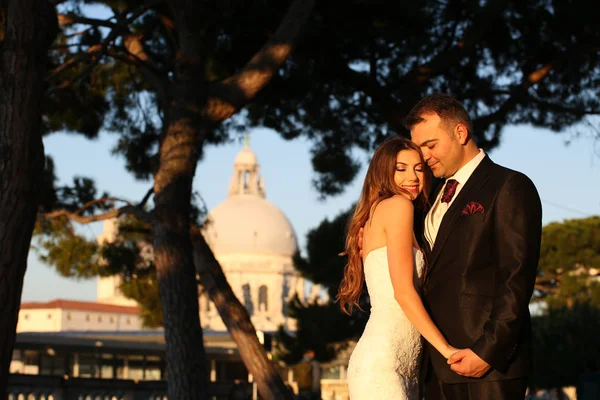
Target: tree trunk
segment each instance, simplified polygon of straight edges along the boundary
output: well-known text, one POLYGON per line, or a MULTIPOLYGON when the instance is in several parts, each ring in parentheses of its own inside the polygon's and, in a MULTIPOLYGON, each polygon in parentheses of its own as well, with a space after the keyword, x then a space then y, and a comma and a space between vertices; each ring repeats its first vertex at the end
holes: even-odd
POLYGON ((0 0, 0 396, 5 397, 20 303, 23 281, 27 265, 27 258, 37 210, 44 165, 44 151, 41 138, 41 106, 48 49, 58 30, 56 13, 46 0, 0 0))
POLYGON ((199 111, 206 104, 203 64, 196 54, 201 54, 201 36, 193 17, 202 15, 201 3, 194 0, 171 5, 177 21, 179 48, 176 63, 174 82, 168 97, 172 99, 166 109, 166 128, 161 138, 159 168, 154 178, 154 199, 155 207, 152 220, 152 230, 154 253, 160 297, 162 302, 166 347, 168 398, 180 400, 208 400, 208 370, 198 306, 198 290, 194 265, 190 229, 192 183, 198 159, 199 144, 206 133, 201 131, 202 117, 199 111))
POLYGON ((192 257, 192 246, 189 234, 190 212, 190 204, 193 170, 190 166, 195 167, 196 160, 192 161, 195 153, 193 135, 196 132, 179 119, 170 124, 167 135, 161 147, 161 166, 155 178, 155 207, 152 228, 154 251, 159 290, 163 308, 163 317, 165 333, 168 388, 168 399, 189 400, 208 399, 207 391, 208 377, 202 330, 199 318, 198 295, 195 272, 192 257))
POLYGON ((273 364, 267 357, 264 347, 260 343, 248 312, 235 295, 226 279, 222 269, 199 230, 195 228, 192 233, 192 239, 194 247, 194 262, 202 284, 213 302, 232 337, 236 343, 241 357, 248 370, 252 375, 258 386, 258 390, 262 398, 266 400, 293 399, 292 393, 288 390, 273 364))
POLYGON ((189 230, 189 214, 184 211, 190 208, 178 199, 186 197, 181 194, 186 193, 187 178, 166 173, 161 177, 170 180, 167 187, 160 189, 155 197, 156 207, 152 229, 159 290, 163 308, 163 317, 165 334, 168 389, 168 398, 186 400, 208 399, 207 391, 208 377, 202 330, 200 326, 197 288, 194 268, 191 256, 191 245, 189 234, 181 234, 189 230))
POLYGON ((152 226, 154 253, 160 295, 163 307, 163 318, 165 331, 168 390, 168 398, 180 400, 197 400, 207 399, 208 371, 199 316, 198 295, 190 235, 190 220, 192 181, 198 159, 196 135, 197 135, 196 114, 186 106, 197 102, 186 97, 186 92, 190 92, 186 85, 194 81, 193 70, 189 65, 182 65, 176 79, 173 101, 169 111, 170 122, 160 147, 160 165, 154 181, 155 205, 152 226))

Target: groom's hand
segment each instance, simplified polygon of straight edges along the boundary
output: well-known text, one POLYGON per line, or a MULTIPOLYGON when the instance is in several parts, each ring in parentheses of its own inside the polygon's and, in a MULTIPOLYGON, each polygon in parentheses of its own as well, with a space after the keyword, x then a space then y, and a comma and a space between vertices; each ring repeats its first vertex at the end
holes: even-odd
POLYGON ((478 378, 482 376, 490 369, 490 365, 478 356, 470 349, 463 349, 453 353, 447 361, 453 371, 460 375, 474 378, 478 378))

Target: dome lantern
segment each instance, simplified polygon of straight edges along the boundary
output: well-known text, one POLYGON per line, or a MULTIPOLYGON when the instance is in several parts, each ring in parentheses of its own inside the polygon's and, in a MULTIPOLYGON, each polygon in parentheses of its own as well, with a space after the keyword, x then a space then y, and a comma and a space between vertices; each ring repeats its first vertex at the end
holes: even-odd
POLYGON ((255 195, 265 198, 264 182, 259 174, 259 166, 256 155, 249 147, 249 137, 246 133, 244 147, 237 155, 234 162, 234 171, 230 181, 229 196, 244 195, 255 195))

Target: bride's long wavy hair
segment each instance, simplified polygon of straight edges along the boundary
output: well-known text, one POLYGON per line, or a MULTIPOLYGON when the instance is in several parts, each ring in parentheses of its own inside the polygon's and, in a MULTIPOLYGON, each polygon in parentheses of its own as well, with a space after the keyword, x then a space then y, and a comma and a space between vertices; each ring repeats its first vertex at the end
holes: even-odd
POLYGON ((348 261, 345 267, 343 279, 340 285, 336 299, 340 304, 341 310, 350 316, 355 306, 360 309, 359 299, 364 286, 364 280, 363 263, 358 244, 360 230, 370 219, 375 208, 381 201, 399 194, 410 195, 407 191, 396 185, 394 179, 398 152, 405 150, 417 151, 424 168, 422 193, 415 200, 416 204, 424 206, 428 203, 427 193, 430 179, 422 153, 419 147, 409 140, 397 136, 386 141, 376 150, 368 167, 361 194, 352 217, 349 221, 347 232, 345 251, 339 255, 348 255, 348 261))

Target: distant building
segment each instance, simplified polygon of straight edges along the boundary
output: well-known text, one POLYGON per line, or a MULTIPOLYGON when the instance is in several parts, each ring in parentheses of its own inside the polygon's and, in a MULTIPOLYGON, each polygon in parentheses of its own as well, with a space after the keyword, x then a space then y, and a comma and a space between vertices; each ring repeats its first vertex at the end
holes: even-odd
POLYGON ((135 306, 128 306, 69 300, 55 300, 48 302, 29 302, 23 303, 20 310, 17 328, 17 332, 52 332, 75 331, 133 331, 142 329, 142 324, 139 315, 139 308, 135 306))
MULTIPOLYGON (((88 378, 152 380, 165 379, 164 360, 164 340, 162 331, 143 328, 136 302, 125 297, 119 289, 121 281, 118 276, 99 278, 96 302, 61 300, 22 303, 19 315, 17 344, 10 372, 20 374, 63 375, 88 378)), ((273 333, 281 326, 292 333, 296 328, 295 320, 287 316, 287 303, 296 295, 303 301, 305 281, 294 268, 292 259, 298 248, 294 229, 283 212, 266 199, 266 192, 256 155, 246 144, 235 158, 227 199, 210 211, 204 236, 220 264, 235 294, 248 311, 255 328, 262 333, 273 333)), ((200 293, 199 302, 200 316, 211 373, 211 382, 249 379, 248 374, 240 358, 235 345, 214 306, 205 293, 200 293)), ((335 367, 332 375, 330 367, 325 366, 323 378, 336 388, 336 395, 323 390, 323 400, 336 400, 344 398, 345 389, 344 368, 335 367)), ((114 241, 118 234, 118 219, 105 221, 103 233, 97 238, 100 244, 114 241)), ((292 386, 296 385, 292 371, 283 372, 284 378, 292 386)), ((314 297, 320 294, 321 288, 315 285, 309 296, 314 297)), ((151 254, 151 245, 141 249, 151 254)))
MULTIPOLYGON (((222 266, 229 283, 237 297, 246 307, 257 330, 265 332, 274 332, 281 326, 290 331, 295 331, 295 321, 287 317, 287 303, 295 295, 304 300, 304 280, 294 268, 292 259, 297 250, 297 241, 292 225, 282 211, 266 199, 264 183, 260 173, 256 155, 247 144, 235 158, 227 199, 208 213, 205 237, 215 256, 222 266)), ((87 302, 67 300, 55 300, 47 303, 25 302, 21 307, 17 332, 104 331, 129 331, 143 329, 137 304, 134 300, 126 298, 119 289, 121 281, 119 276, 99 278, 97 293, 97 302, 87 302)), ((202 327, 207 330, 218 332, 227 330, 214 306, 205 293, 201 293, 199 298, 200 318, 202 327)), ((104 230, 97 240, 99 244, 114 241, 118 234, 118 218, 104 221, 104 230)), ((150 246, 141 250, 151 252, 150 246)))
MULTIPOLYGON (((275 332, 281 324, 287 330, 295 331, 295 321, 287 317, 287 303, 295 294, 304 299, 304 280, 294 268, 292 258, 297 250, 297 242, 293 227, 283 212, 265 198, 265 188, 256 155, 247 144, 236 156, 230 181, 228 198, 209 212, 205 237, 215 256, 221 265, 229 283, 237 297, 246 307, 257 330, 268 332, 275 332)), ((100 279, 98 287, 98 302, 120 305, 135 305, 135 302, 124 297, 119 290, 120 281, 118 277, 106 277, 100 279)), ((226 331, 226 328, 207 294, 203 293, 199 299, 200 317, 202 328, 214 331, 226 331)), ((118 224, 114 221, 107 221, 103 233, 99 238, 99 242, 113 241, 118 233, 118 224)))

